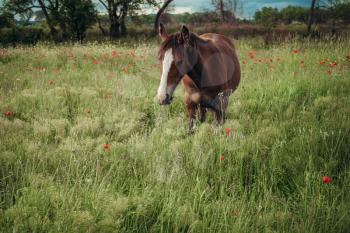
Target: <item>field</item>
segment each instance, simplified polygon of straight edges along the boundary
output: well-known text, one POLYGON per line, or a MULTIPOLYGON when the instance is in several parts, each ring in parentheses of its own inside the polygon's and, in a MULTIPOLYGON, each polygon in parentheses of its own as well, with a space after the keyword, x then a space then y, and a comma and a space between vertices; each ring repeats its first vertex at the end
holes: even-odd
POLYGON ((216 125, 211 115, 204 124, 196 123, 194 135, 187 135, 187 125, 181 87, 176 91, 174 101, 170 106, 160 107, 155 99, 160 77, 160 65, 156 58, 158 43, 62 45, 43 44, 32 47, 21 47, 0 49, 0 232, 256 232, 269 232, 348 233, 350 229, 350 40, 308 41, 292 41, 265 48, 259 40, 242 40, 236 42, 242 68, 242 82, 237 91, 231 96, 225 125, 216 125))

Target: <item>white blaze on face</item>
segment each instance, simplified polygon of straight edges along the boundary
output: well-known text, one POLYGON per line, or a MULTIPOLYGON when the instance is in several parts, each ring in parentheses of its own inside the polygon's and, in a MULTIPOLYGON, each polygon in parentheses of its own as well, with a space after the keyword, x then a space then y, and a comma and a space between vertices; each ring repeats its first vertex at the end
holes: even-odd
POLYGON ((168 49, 165 53, 164 59, 163 62, 163 69, 160 84, 159 89, 158 87, 157 97, 160 102, 164 101, 166 98, 167 81, 169 72, 173 61, 174 61, 174 58, 172 53, 172 49, 168 49))

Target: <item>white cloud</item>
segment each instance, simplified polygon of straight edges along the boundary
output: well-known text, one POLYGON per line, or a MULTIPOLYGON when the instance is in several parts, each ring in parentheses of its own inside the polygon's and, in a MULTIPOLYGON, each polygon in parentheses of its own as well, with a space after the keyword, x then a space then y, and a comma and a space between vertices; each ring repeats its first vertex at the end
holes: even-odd
MULTIPOLYGON (((174 8, 173 6, 173 10, 169 13, 176 14, 189 13, 193 13, 194 11, 195 10, 191 7, 181 6, 175 6, 174 8)), ((159 9, 151 8, 146 8, 141 11, 144 14, 156 14, 158 10, 159 9)))
POLYGON ((179 6, 177 7, 173 7, 175 8, 173 12, 172 13, 180 14, 183 13, 192 13, 195 11, 191 8, 193 7, 183 7, 179 6))

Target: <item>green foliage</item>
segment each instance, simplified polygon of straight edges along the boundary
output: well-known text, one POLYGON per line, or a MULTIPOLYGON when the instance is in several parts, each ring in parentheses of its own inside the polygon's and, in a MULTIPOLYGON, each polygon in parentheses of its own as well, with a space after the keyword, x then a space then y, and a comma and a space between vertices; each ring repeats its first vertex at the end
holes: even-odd
POLYGON ((10 45, 14 45, 19 43, 24 44, 34 44, 41 40, 44 40, 48 38, 47 34, 45 32, 42 28, 35 26, 21 26, 13 25, 10 27, 5 27, 1 29, 0 30, 0 45, 5 46, 10 45))
POLYGON ((81 42, 83 41, 86 35, 86 32, 89 27, 91 27, 96 20, 96 16, 97 12, 95 10, 93 2, 90 0, 62 0, 62 7, 60 12, 64 21, 65 21, 71 34, 75 35, 76 39, 81 42))
POLYGON ((276 25, 280 19, 280 13, 277 8, 267 7, 263 7, 263 8, 255 12, 254 18, 256 22, 256 23, 261 24, 268 27, 272 27, 276 25))
MULTIPOLYGON (((298 6, 288 6, 280 10, 270 7, 264 7, 256 12, 254 16, 254 20, 258 23, 270 27, 282 22, 285 24, 290 24, 294 21, 303 23, 307 23, 309 10, 310 9, 298 6)), ((334 19, 346 24, 350 22, 349 14, 348 13, 350 10, 350 2, 347 0, 343 1, 326 1, 325 5, 321 8, 316 8, 314 14, 314 21, 317 23, 329 23, 330 20, 334 19)))
POLYGON ((8 12, 1 12, 0 10, 0 29, 5 28, 3 27, 8 27, 8 28, 13 26, 15 22, 14 17, 14 15, 8 12))
POLYGON ((350 13, 349 15, 350 9, 350 2, 348 1, 346 1, 342 3, 334 6, 334 11, 333 15, 340 20, 347 24, 349 24, 350 22, 350 13))
POLYGON ((294 21, 296 21, 306 23, 308 18, 308 9, 303 7, 297 6, 288 6, 280 10, 280 12, 282 19, 285 24, 290 24, 294 21))

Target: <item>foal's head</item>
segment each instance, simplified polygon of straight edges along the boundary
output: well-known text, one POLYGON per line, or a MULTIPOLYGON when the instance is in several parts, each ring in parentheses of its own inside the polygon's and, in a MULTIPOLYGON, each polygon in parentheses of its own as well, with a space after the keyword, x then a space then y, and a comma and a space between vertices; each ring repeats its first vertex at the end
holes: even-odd
POLYGON ((183 76, 189 73, 197 63, 198 56, 196 42, 197 36, 191 33, 186 26, 182 26, 180 32, 170 35, 167 34, 163 25, 164 24, 160 24, 159 29, 159 34, 163 41, 160 48, 158 55, 159 60, 162 62, 162 74, 160 84, 158 89, 157 98, 161 105, 170 104, 171 102, 173 93, 183 76))

